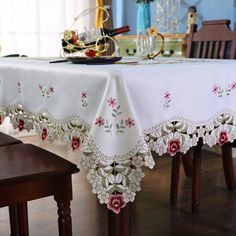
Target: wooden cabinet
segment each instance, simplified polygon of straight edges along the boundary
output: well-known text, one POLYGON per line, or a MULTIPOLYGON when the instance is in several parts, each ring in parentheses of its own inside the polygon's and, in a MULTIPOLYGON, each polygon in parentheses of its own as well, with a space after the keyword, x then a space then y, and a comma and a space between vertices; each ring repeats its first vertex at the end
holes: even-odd
MULTIPOLYGON (((164 53, 159 56, 172 57, 184 57, 185 53, 186 45, 186 41, 187 35, 185 34, 163 34, 165 41, 164 39, 165 44, 164 49, 164 53)), ((136 50, 136 35, 128 35, 124 36, 116 36, 116 40, 117 40, 120 46, 120 52, 121 56, 135 56, 136 50)), ((161 40, 162 39, 158 39, 157 42, 157 48, 160 48, 161 40)))

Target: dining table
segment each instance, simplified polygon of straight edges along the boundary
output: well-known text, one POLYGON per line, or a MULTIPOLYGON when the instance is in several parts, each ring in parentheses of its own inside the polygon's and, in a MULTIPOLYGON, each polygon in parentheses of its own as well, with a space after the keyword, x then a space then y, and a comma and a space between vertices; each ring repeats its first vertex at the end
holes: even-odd
MULTIPOLYGON (((154 159, 152 153, 156 152, 160 156, 167 153, 172 157, 179 153, 185 153, 191 148, 197 145, 200 140, 211 147, 215 145, 222 145, 226 142, 233 142, 236 138, 236 61, 231 60, 198 59, 176 58, 156 58, 152 60, 141 60, 137 58, 124 58, 119 61, 106 60, 93 63, 62 60, 61 63, 49 63, 55 62, 55 58, 39 58, 22 57, 18 58, 0 58, 0 125, 7 116, 16 130, 35 130, 43 141, 53 142, 58 139, 78 154, 77 164, 80 168, 87 169, 87 179, 90 183, 92 193, 97 195, 100 204, 106 204, 111 218, 124 214, 130 202, 134 202, 136 195, 141 189, 140 184, 144 176, 144 168, 153 168, 158 159, 154 159)), ((128 231, 128 216, 125 215, 126 223, 123 230, 128 231)), ((116 226, 111 226, 110 233, 116 226)))

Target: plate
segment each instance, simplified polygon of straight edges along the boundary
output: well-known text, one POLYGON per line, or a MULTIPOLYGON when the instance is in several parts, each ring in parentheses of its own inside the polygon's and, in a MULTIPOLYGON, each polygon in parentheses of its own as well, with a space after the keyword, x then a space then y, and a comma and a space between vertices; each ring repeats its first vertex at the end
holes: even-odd
POLYGON ((122 59, 122 57, 116 57, 109 56, 105 57, 95 57, 91 58, 87 57, 67 57, 66 60, 71 62, 75 64, 112 64, 122 59))

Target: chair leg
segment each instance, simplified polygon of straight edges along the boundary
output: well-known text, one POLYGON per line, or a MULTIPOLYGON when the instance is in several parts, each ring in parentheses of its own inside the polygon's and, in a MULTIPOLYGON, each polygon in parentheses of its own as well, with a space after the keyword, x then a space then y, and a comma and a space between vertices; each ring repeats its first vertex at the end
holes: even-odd
POLYGON ((170 199, 170 203, 173 207, 174 206, 177 204, 178 188, 179 179, 180 165, 180 160, 181 154, 177 153, 172 159, 172 165, 171 182, 170 199))
POLYGON ((235 179, 233 163, 232 154, 232 148, 230 143, 227 143, 222 146, 222 157, 224 172, 226 182, 228 189, 232 191, 236 189, 236 183, 235 179))
POLYGON ((10 205, 9 208, 10 227, 11 229, 11 236, 29 236, 28 217, 27 203, 25 202, 23 203, 22 203, 14 205, 10 205))
POLYGON ((20 236, 19 229, 19 225, 18 212, 17 205, 10 205, 9 208, 9 212, 10 226, 11 236, 20 236))
POLYGON ((193 159, 193 169, 192 188, 192 213, 197 213, 199 210, 200 189, 200 185, 201 163, 201 154, 202 142, 199 142, 197 146, 195 148, 194 146, 193 159))
POLYGON ((72 236, 72 223, 70 213, 71 215, 70 202, 63 202, 57 201, 58 211, 58 220, 59 232, 59 236, 72 236))
POLYGON ((186 176, 190 178, 193 176, 193 162, 191 157, 190 156, 190 152, 187 152, 186 154, 182 156, 182 162, 184 170, 186 176))

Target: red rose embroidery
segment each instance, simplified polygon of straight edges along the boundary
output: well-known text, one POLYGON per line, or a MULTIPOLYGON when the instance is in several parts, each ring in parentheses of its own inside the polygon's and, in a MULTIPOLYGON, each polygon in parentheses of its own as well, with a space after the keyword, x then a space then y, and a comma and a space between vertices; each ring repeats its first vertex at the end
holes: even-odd
POLYGON ((24 125, 24 120, 20 119, 19 119, 18 123, 18 127, 19 131, 21 131, 25 128, 24 125))
POLYGON ((72 140, 71 146, 73 150, 73 151, 80 148, 80 138, 78 137, 73 137, 72 140))
POLYGON ((120 194, 115 194, 117 195, 111 194, 108 200, 108 206, 107 204, 108 209, 112 210, 114 213, 118 214, 120 212, 121 208, 124 208, 125 207, 127 203, 124 200, 123 196, 120 194))
POLYGON ((41 137, 43 141, 46 139, 48 134, 47 133, 47 129, 45 128, 43 128, 41 137))
POLYGON ((222 146, 222 145, 228 141, 228 135, 226 131, 222 131, 219 136, 218 140, 218 144, 222 146))
POLYGON ((180 149, 180 140, 178 139, 173 139, 168 142, 167 152, 173 155, 177 153, 180 149))

